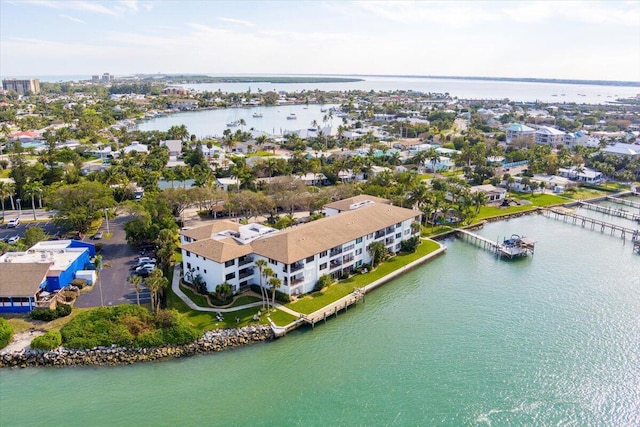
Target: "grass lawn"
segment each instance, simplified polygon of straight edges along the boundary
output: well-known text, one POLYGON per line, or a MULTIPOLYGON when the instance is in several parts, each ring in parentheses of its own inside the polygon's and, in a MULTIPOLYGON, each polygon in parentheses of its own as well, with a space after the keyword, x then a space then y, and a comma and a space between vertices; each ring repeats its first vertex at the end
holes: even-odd
POLYGON ((186 286, 182 283, 180 283, 180 289, 185 293, 187 297, 197 305, 201 307, 210 307, 207 296, 199 294, 193 291, 190 287, 186 286))
POLYGON ((47 322, 32 319, 28 314, 13 314, 3 315, 14 329, 14 333, 19 333, 27 331, 32 328, 38 330, 48 331, 55 330, 59 330, 80 312, 88 310, 86 309, 74 308, 70 315, 47 322))
POLYGON ((273 311, 269 316, 274 323, 278 326, 285 326, 297 320, 296 317, 280 310, 273 311))
POLYGON ((566 197, 562 197, 557 195, 549 194, 545 194, 535 193, 534 195, 521 193, 510 193, 510 197, 517 199, 530 201, 532 205, 538 207, 542 207, 566 203, 568 201, 566 197))
POLYGON ((478 215, 473 218, 472 222, 477 222, 484 219, 496 216, 519 212, 527 211, 535 209, 535 206, 529 205, 523 205, 519 206, 500 207, 492 206, 485 206, 481 207, 478 215))
POLYGON ((8 178, 11 171, 12 170, 8 168, 6 169, 0 169, 0 178, 8 178))
POLYGON ((429 240, 424 240, 418 247, 417 252, 410 254, 397 255, 381 264, 374 270, 364 274, 360 274, 352 276, 348 279, 341 281, 326 288, 321 292, 316 292, 301 298, 295 302, 286 304, 287 307, 304 314, 309 314, 351 293, 355 287, 362 287, 371 283, 434 251, 440 247, 437 242, 429 240))
POLYGON ((264 150, 260 150, 253 152, 246 155, 246 157, 268 157, 273 156, 275 155, 271 152, 263 151, 264 150))
POLYGON ((270 324, 263 314, 259 321, 254 321, 252 317, 257 313, 258 309, 254 307, 247 309, 224 314, 225 320, 221 322, 217 320, 215 312, 204 312, 191 310, 180 298, 175 295, 171 289, 167 289, 167 307, 175 309, 186 317, 192 325, 202 331, 224 328, 235 328, 245 326, 252 324, 270 324), (235 318, 240 317, 240 322, 236 323, 235 318))
POLYGON ((428 226, 422 226, 421 229, 421 237, 428 237, 432 236, 449 231, 453 229, 454 228, 446 225, 438 225, 432 228, 429 224, 428 226))
POLYGON ((611 194, 604 191, 593 189, 583 187, 579 187, 576 191, 568 191, 563 194, 568 197, 575 200, 581 200, 599 197, 611 194))

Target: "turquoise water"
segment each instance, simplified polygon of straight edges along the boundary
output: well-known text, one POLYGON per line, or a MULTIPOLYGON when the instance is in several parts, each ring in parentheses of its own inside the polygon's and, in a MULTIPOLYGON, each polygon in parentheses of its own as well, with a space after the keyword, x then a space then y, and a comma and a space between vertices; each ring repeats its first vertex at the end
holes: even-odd
POLYGON ((567 425, 640 426, 640 257, 618 238, 537 215, 487 225, 479 233, 492 240, 517 233, 538 239, 535 256, 516 261, 502 261, 462 240, 447 241, 448 253, 369 294, 362 304, 315 328, 297 331, 280 340, 234 351, 167 362, 123 367, 98 368, 0 370, 0 425, 263 425, 267 426, 368 425, 406 426, 411 425, 567 425))

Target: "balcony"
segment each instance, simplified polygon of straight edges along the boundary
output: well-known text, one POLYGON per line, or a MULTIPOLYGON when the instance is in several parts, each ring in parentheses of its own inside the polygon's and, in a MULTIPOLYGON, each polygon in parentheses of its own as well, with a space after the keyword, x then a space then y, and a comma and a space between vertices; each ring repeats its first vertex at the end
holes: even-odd
POLYGON ((385 241, 385 245, 388 245, 393 244, 394 240, 394 238, 392 237, 388 238, 386 238, 385 241))
POLYGON ((342 261, 342 260, 338 258, 330 261, 330 269, 332 269, 341 266, 343 262, 342 261))
POLYGON ((246 270, 241 270, 239 273, 239 279, 243 279, 253 275, 254 274, 254 270, 252 269, 244 269, 246 270))
POLYGON ((387 235, 390 234, 395 233, 395 228, 393 227, 389 227, 386 229, 386 233, 387 235))
POLYGON ((342 247, 338 248, 334 248, 330 250, 329 256, 332 257, 341 254, 343 252, 342 247))
POLYGON ((343 248, 343 252, 347 252, 354 249, 355 245, 354 244, 350 244, 352 245, 349 245, 343 248))
POLYGON ((301 278, 292 278, 290 282, 291 283, 290 286, 294 286, 296 285, 304 282, 304 277, 299 277, 301 278))
POLYGON ((242 266, 253 262, 254 261, 253 257, 249 256, 241 258, 238 259, 238 266, 242 266))
POLYGON ((343 263, 347 263, 353 261, 355 257, 353 256, 355 255, 351 254, 349 255, 343 256, 342 261, 343 263))
POLYGON ((288 270, 292 273, 300 270, 304 268, 304 263, 300 262, 298 262, 290 265, 290 270, 288 270))

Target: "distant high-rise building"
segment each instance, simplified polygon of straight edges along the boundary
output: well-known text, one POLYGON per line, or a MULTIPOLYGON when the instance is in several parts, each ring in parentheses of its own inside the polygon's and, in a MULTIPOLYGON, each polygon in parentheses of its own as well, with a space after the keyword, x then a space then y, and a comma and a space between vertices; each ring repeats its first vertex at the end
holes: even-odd
POLYGON ((92 75, 92 79, 91 77, 92 82, 96 83, 100 81, 100 76, 98 75, 92 75))
POLYGON ((20 95, 24 95, 28 93, 36 94, 40 93, 40 84, 38 79, 4 79, 2 82, 3 89, 7 91, 12 91, 16 92, 20 95))
POLYGON ((107 83, 113 80, 114 76, 109 73, 103 73, 102 77, 102 81, 105 83, 107 83))

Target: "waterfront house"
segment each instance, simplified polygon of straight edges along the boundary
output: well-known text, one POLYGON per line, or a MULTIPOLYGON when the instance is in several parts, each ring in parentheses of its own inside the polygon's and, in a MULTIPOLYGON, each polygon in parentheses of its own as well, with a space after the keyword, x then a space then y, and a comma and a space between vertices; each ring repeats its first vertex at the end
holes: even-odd
POLYGON ((501 203, 505 198, 507 193, 506 189, 489 184, 484 185, 471 186, 470 190, 472 193, 479 192, 486 194, 489 203, 501 203))
POLYGON ((312 291, 319 278, 326 274, 338 279, 372 261, 367 247, 374 241, 383 242, 391 253, 400 252, 401 242, 419 234, 419 229, 415 229, 412 224, 420 221, 421 214, 415 211, 372 201, 357 206, 349 205, 348 209, 321 219, 283 230, 277 230, 258 224, 241 225, 230 221, 221 221, 201 227, 180 230, 183 269, 186 282, 191 282, 199 274, 209 291, 213 291, 217 285, 227 281, 235 291, 251 284, 260 284, 260 273, 255 263, 259 259, 265 260, 282 282, 280 291, 290 295, 304 294, 312 291))
POLYGON ((640 145, 620 143, 616 143, 616 144, 606 147, 601 150, 602 153, 607 154, 613 155, 621 157, 627 157, 634 158, 640 156, 640 145))
POLYGON ((588 168, 584 167, 580 168, 574 166, 569 168, 559 168, 559 175, 568 179, 585 183, 593 184, 602 182, 603 178, 603 174, 601 172, 588 168))
POLYGON ((13 313, 28 312, 36 308, 37 294, 45 287, 49 273, 50 263, 7 263, 0 265, 0 313, 13 313))
POLYGON ((148 146, 137 141, 133 141, 131 144, 123 148, 124 153, 127 154, 134 151, 137 152, 142 153, 146 153, 150 150, 148 150, 148 146))
POLYGON ((73 279, 80 275, 84 277, 83 272, 91 268, 90 259, 96 255, 94 244, 73 240, 60 240, 56 241, 41 241, 24 252, 8 252, 0 256, 0 312, 19 312, 32 310, 37 304, 37 294, 44 292, 53 293, 69 285, 73 279))

